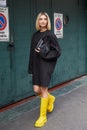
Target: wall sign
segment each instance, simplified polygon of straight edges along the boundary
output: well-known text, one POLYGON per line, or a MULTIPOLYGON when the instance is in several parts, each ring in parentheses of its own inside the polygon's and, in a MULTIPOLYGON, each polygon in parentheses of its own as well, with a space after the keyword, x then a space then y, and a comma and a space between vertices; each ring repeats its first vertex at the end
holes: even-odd
POLYGON ((0 6, 6 6, 6 0, 0 0, 0 6))
POLYGON ((54 33, 57 37, 58 38, 63 38, 63 14, 58 13, 54 13, 54 33))
POLYGON ((9 21, 8 12, 8 8, 6 7, 0 7, 0 41, 9 41, 9 21))

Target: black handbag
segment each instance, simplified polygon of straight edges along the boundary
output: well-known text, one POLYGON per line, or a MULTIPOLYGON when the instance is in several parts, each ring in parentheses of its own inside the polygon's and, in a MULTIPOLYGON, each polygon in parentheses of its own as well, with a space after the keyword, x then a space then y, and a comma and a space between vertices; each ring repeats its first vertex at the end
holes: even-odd
POLYGON ((38 50, 39 47, 40 49, 40 53, 44 54, 42 55, 48 55, 46 54, 50 51, 50 47, 48 43, 50 41, 48 41, 44 43, 43 39, 41 38, 37 44, 36 49, 38 50))
POLYGON ((39 41, 36 46, 37 51, 39 47, 40 50, 39 53, 43 59, 48 60, 56 60, 58 57, 59 59, 59 57, 61 54, 61 50, 59 46, 58 47, 52 46, 50 44, 49 38, 48 40, 44 42, 43 37, 39 40, 39 41))

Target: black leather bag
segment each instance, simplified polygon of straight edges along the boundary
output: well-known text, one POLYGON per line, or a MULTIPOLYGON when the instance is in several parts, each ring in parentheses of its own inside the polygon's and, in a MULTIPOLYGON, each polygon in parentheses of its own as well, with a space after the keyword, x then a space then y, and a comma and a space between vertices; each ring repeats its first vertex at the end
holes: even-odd
POLYGON ((36 48, 38 51, 38 48, 40 48, 40 52, 39 53, 43 59, 48 60, 57 60, 55 59, 59 58, 60 54, 61 56, 61 52, 60 48, 56 48, 55 46, 50 46, 49 40, 45 42, 44 41, 42 37, 37 44, 36 48))
POLYGON ((43 39, 40 39, 36 47, 37 51, 39 47, 40 48, 40 52, 44 55, 48 55, 46 54, 50 51, 50 47, 48 43, 49 41, 44 43, 43 39))

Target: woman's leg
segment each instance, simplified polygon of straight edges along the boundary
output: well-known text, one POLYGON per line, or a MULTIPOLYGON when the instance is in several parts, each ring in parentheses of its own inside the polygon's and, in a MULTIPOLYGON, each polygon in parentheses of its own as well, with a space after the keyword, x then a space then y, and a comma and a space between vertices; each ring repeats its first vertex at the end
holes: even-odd
POLYGON ((44 98, 48 98, 48 102, 47 109, 48 112, 52 112, 54 108, 54 106, 55 98, 52 94, 48 93, 48 88, 46 87, 41 87, 41 91, 40 89, 42 97, 44 98))
POLYGON ((32 86, 34 87, 34 92, 39 95, 41 95, 41 97, 48 97, 48 88, 47 87, 43 87, 36 85, 32 86))
POLYGON ((34 92, 41 96, 42 97, 48 97, 48 105, 47 110, 48 112, 52 112, 54 108, 54 106, 55 98, 52 94, 48 93, 48 88, 46 87, 41 87, 37 85, 34 85, 34 92))
POLYGON ((43 98, 47 98, 48 96, 48 87, 40 87, 41 95, 43 98))
POLYGON ((37 92, 39 92, 41 93, 41 97, 40 110, 40 115, 38 119, 35 123, 35 127, 42 127, 47 121, 47 114, 48 100, 48 88, 46 87, 40 87, 40 92, 38 88, 39 87, 35 87, 37 88, 37 92))
POLYGON ((41 94, 41 90, 40 86, 36 85, 34 85, 33 88, 35 93, 39 95, 41 94))

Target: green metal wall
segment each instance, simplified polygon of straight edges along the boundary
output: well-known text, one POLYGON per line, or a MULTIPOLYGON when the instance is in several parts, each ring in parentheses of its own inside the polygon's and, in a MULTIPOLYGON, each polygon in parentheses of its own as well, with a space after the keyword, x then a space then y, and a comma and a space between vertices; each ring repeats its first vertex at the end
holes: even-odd
POLYGON ((87 29, 86 23, 87 13, 85 9, 85 2, 86 0, 67 0, 64 3, 64 0, 61 0, 61 2, 56 2, 56 0, 54 0, 52 4, 53 5, 53 9, 52 12, 60 12, 64 14, 64 16, 67 15, 69 16, 69 23, 66 25, 64 25, 64 38, 59 40, 61 45, 62 51, 62 55, 55 70, 53 77, 53 85, 55 84, 69 80, 84 74, 87 72, 87 50, 86 52, 87 46, 87 42, 86 35, 87 37, 86 27, 87 29))
POLYGON ((83 0, 58 0, 60 1, 54 0, 20 0, 22 1, 16 0, 9 0, 8 3, 9 8, 10 24, 10 37, 11 39, 9 43, 1 43, 0 41, 0 107, 1 107, 10 103, 13 103, 17 101, 32 95, 33 94, 34 94, 32 86, 32 77, 27 72, 28 63, 29 55, 30 43, 32 34, 35 30, 35 22, 37 14, 41 11, 46 11, 49 15, 51 17, 52 27, 52 31, 53 29, 53 16, 54 12, 63 13, 64 16, 67 15, 69 16, 69 23, 66 25, 64 25, 64 35, 63 39, 59 39, 60 45, 62 49, 62 54, 59 60, 58 61, 54 72, 49 87, 51 87, 55 85, 66 81, 74 78, 81 75, 85 74, 87 71, 87 51, 86 53, 87 45, 86 46, 87 40, 86 38, 87 34, 87 30, 86 26, 87 20, 87 7, 85 3, 87 1, 83 0), (8 47, 9 44, 14 45, 13 47, 8 47))

